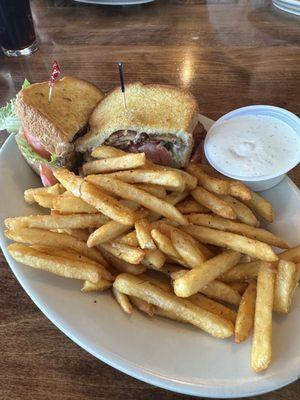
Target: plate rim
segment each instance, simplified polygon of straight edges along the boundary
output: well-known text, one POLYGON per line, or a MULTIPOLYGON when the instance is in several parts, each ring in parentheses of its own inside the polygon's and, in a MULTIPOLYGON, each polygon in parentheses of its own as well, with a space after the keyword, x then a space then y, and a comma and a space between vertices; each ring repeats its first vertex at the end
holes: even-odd
MULTIPOLYGON (((231 393, 227 385, 221 384, 217 387, 210 384, 210 386, 198 383, 186 382, 159 374, 120 356, 102 347, 100 353, 96 351, 90 346, 79 338, 80 335, 70 331, 60 322, 56 315, 56 312, 48 309, 46 303, 36 297, 24 281, 14 266, 14 264, 19 265, 20 263, 15 262, 9 254, 5 246, 5 237, 1 228, 0 237, 0 245, 6 260, 10 268, 21 286, 40 311, 64 334, 75 343, 89 353, 101 361, 122 372, 137 379, 156 386, 173 392, 196 396, 204 396, 210 398, 231 398, 246 397, 263 394, 280 388, 296 380, 300 377, 300 363, 298 370, 294 370, 292 375, 290 374, 284 379, 279 382, 274 384, 274 380, 264 380, 259 390, 242 390, 244 385, 240 383, 238 389, 236 386, 231 393)), ((14 140, 14 135, 10 135, 5 141, 0 150, 0 160, 14 140)), ((299 191, 298 187, 294 183, 291 179, 287 177, 288 182, 299 191)), ((202 119, 208 123, 214 122, 210 119, 205 117, 202 119)), ((246 383, 251 383, 252 379, 247 379, 246 383)), ((0 176, 0 184, 2 179, 0 176)))

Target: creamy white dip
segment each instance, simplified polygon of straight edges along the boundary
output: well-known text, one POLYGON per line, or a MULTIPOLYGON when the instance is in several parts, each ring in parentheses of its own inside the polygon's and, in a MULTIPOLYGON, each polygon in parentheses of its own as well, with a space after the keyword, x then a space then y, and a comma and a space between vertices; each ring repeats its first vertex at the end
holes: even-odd
POLYGON ((275 174, 289 169, 290 165, 299 161, 300 139, 294 129, 281 120, 270 116, 260 115, 247 115, 234 117, 217 125, 211 130, 206 142, 206 152, 209 159, 215 166, 220 168, 226 173, 230 175, 245 177, 245 178, 265 176, 275 174))

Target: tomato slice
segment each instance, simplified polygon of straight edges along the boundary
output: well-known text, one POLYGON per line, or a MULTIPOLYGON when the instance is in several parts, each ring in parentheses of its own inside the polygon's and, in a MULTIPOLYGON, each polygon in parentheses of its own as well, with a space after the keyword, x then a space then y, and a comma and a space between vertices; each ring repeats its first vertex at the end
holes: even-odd
POLYGON ((36 137, 26 130, 23 129, 24 136, 31 147, 37 154, 49 161, 50 161, 51 157, 51 154, 47 151, 45 150, 43 146, 36 137))
POLYGON ((44 186, 51 186, 58 182, 59 181, 55 178, 51 169, 47 164, 40 164, 40 168, 39 166, 41 180, 44 186))

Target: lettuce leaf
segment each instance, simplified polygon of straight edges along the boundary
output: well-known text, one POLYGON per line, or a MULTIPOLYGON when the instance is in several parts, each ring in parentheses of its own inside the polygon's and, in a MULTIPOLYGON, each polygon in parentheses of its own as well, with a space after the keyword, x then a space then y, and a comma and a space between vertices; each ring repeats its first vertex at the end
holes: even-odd
MULTIPOLYGON (((15 97, 8 102, 7 103, 4 107, 0 108, 0 131, 3 130, 7 130, 9 134, 18 132, 19 128, 20 128, 21 124, 20 120, 15 111, 15 97)), ((26 88, 30 86, 30 82, 26 79, 25 79, 22 85, 22 89, 26 88)))
POLYGON ((55 166, 57 161, 57 156, 55 155, 51 155, 51 160, 49 161, 36 153, 33 150, 27 141, 23 134, 20 133, 15 136, 16 141, 22 151, 22 152, 28 161, 33 164, 36 162, 44 163, 49 165, 51 166, 55 166))

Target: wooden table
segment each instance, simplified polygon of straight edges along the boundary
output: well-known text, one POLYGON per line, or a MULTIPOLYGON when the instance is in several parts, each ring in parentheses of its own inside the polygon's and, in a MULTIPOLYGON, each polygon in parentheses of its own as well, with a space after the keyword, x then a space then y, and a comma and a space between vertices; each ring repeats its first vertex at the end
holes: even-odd
MULTIPOLYGON (((296 113, 299 109, 300 53, 299 49, 300 27, 299 18, 280 12, 273 8, 269 1, 230 1, 163 0, 142 6, 118 7, 96 6, 61 0, 33 0, 32 5, 39 43, 39 51, 29 58, 10 59, 0 55, 0 93, 1 105, 19 90, 25 76, 32 82, 47 80, 52 61, 57 59, 65 75, 76 75, 92 81, 106 91, 117 85, 116 61, 124 60, 126 81, 140 80, 146 83, 156 82, 180 85, 190 89, 198 99, 201 112, 214 119, 234 108, 252 104, 268 104, 284 107, 296 113)), ((0 294, 0 400, 53 399, 58 400, 127 399, 183 399, 187 396, 172 393, 135 380, 105 365, 74 344, 46 319, 19 286, 2 255, 0 274, 1 287, 0 294)), ((300 385, 299 381, 277 391, 258 398, 262 400, 299 399, 300 385)), ((300 170, 298 166, 290 175, 300 185, 300 170)))

